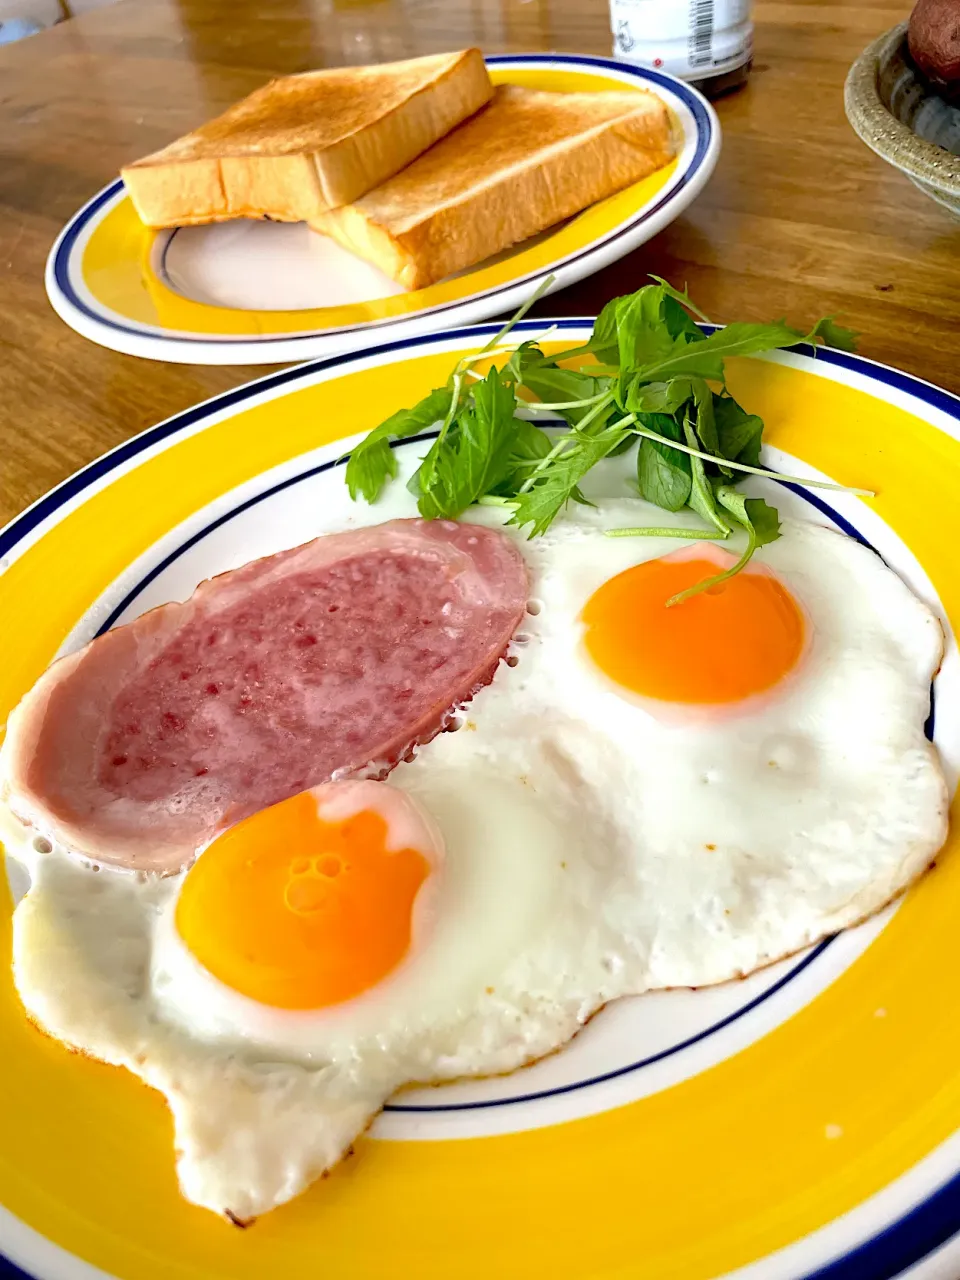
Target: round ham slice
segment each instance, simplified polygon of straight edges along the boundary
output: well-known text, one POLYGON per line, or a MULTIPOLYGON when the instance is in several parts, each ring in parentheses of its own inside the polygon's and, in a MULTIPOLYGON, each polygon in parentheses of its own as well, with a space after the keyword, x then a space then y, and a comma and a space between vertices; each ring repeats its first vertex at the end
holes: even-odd
POLYGON ((328 536, 243 566, 201 584, 188 602, 163 605, 53 664, 11 715, 0 761, 4 797, 19 817, 78 853, 100 862, 165 873, 181 869, 218 830, 270 804, 335 777, 385 769, 441 729, 452 711, 491 677, 525 609, 528 582, 524 562, 514 544, 501 532, 449 521, 396 520, 378 526, 328 536))

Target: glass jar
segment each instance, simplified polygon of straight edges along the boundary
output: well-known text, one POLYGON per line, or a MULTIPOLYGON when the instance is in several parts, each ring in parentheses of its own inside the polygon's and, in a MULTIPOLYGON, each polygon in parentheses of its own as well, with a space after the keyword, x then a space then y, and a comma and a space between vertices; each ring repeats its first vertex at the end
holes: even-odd
POLYGON ((609 0, 615 56, 623 60, 662 70, 694 84, 711 98, 742 85, 747 79, 752 58, 753 26, 750 20, 750 0, 609 0))

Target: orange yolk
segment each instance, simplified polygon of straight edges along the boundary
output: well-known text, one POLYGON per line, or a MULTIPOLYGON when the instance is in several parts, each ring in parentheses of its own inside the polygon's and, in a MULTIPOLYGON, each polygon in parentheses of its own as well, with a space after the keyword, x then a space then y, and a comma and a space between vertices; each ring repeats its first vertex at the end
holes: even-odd
POLYGON ((585 645, 592 660, 611 680, 635 693, 652 699, 687 704, 726 704, 760 694, 785 677, 800 659, 805 639, 804 619, 799 606, 782 584, 768 572, 748 568, 726 582, 667 608, 668 599, 734 563, 733 557, 702 545, 632 567, 604 583, 588 601, 581 615, 585 628, 585 645))
POLYGON ((319 817, 316 796, 306 791, 249 817, 226 831, 209 845, 186 875, 176 908, 176 928, 195 958, 225 985, 261 1003, 289 1009, 314 1009, 351 999, 387 976, 405 956, 410 946, 414 900, 432 868, 417 849, 388 850, 388 824, 380 813, 367 809, 333 823, 319 817))

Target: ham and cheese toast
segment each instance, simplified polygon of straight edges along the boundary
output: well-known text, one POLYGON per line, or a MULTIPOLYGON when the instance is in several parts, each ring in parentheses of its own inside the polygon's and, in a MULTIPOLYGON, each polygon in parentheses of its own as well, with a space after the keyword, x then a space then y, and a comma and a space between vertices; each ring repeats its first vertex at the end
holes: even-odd
POLYGON ((188 601, 158 607, 53 664, 11 714, 0 754, 0 796, 21 820, 93 861, 164 873, 179 871, 220 828, 312 786, 375 765, 385 768, 440 730, 453 709, 489 680, 525 610, 528 583, 524 560, 508 536, 476 525, 404 519, 326 537, 254 562, 202 583, 188 601))
POLYGON ((489 106, 453 131, 405 169, 352 204, 320 212, 309 223, 407 288, 418 289, 470 266, 548 228, 646 176, 670 161, 674 151, 668 112, 660 99, 650 92, 596 93, 557 93, 499 85, 489 106))
POLYGON ((201 224, 243 217, 297 222, 318 217, 324 210, 352 201, 393 175, 491 99, 492 89, 483 58, 478 48, 378 66, 336 68, 279 78, 259 89, 221 115, 155 153, 126 166, 120 171, 138 214, 146 225, 156 228, 201 224))

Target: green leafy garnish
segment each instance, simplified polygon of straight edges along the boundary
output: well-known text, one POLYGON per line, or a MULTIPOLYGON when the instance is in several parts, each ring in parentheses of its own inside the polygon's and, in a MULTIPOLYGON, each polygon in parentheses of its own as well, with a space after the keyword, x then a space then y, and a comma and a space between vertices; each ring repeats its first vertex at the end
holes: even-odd
MULTIPOLYGON (((645 438, 640 441, 638 453, 638 486, 642 498, 673 513, 688 504, 692 488, 691 465, 689 456, 665 443, 645 438)), ((644 426, 667 440, 680 440, 683 432, 671 415, 660 413, 640 414, 644 426)))
POLYGON ((474 389, 469 403, 464 406, 456 419, 456 429, 449 432, 447 439, 439 436, 421 465, 419 511, 428 518, 451 518, 458 515, 483 495, 492 491, 503 479, 512 462, 516 400, 514 385, 493 365, 486 376, 474 389))
POLYGON ((763 428, 763 422, 757 415, 748 414, 729 394, 714 396, 713 408, 718 450, 725 458, 752 466, 758 467, 763 428))
POLYGON ((809 340, 820 338, 825 345, 846 352, 852 352, 856 350, 859 333, 836 324, 833 317, 827 316, 818 321, 812 332, 809 340))
POLYGON ((398 411, 368 434, 362 442, 351 452, 346 469, 346 480, 352 500, 361 495, 369 504, 375 502, 385 483, 396 476, 397 464, 391 442, 420 434, 445 418, 451 406, 452 393, 447 387, 432 391, 413 408, 398 411))
POLYGON ((759 466, 764 422, 737 403, 726 388, 724 362, 728 356, 752 355, 805 342, 854 350, 856 335, 826 316, 805 333, 781 320, 767 324, 735 323, 706 334, 695 320, 707 321, 685 292, 654 276, 654 283, 611 301, 601 311, 586 344, 546 354, 538 337, 505 349, 503 341, 547 283, 478 355, 460 360, 445 387, 436 389, 411 409, 399 411, 375 428, 351 454, 345 473, 351 496, 374 502, 398 470, 392 445, 441 425, 408 486, 425 518, 455 518, 474 503, 504 507, 511 522, 533 537, 543 533, 570 500, 586 502, 579 483, 599 461, 636 447, 637 487, 641 498, 669 513, 689 508, 704 522, 704 528, 662 526, 608 531, 608 535, 725 539, 739 529, 746 535, 745 551, 731 568, 690 588, 668 602, 674 605, 733 576, 747 564, 756 550, 779 537, 778 513, 763 500, 744 497, 735 486, 747 473, 814 487, 842 487, 773 473, 759 466), (473 367, 484 355, 495 361, 482 377, 473 367), (563 424, 559 434, 546 416, 563 424))
POLYGON ((575 497, 578 483, 595 464, 609 455, 626 433, 617 426, 611 426, 556 453, 550 465, 542 469, 527 488, 520 491, 514 505, 510 523, 523 527, 531 525, 529 537, 537 536, 546 530, 571 497, 575 497))
POLYGON ((711 485, 707 476, 703 460, 695 450, 697 438, 689 416, 685 416, 683 426, 687 446, 692 451, 690 457, 692 482, 689 506, 708 523, 713 525, 719 533, 725 536, 731 532, 731 527, 720 514, 711 485))
POLYGON ((729 569, 701 581, 672 597, 666 602, 668 607, 678 604, 731 578, 746 566, 757 548, 774 541, 780 536, 780 524, 777 512, 762 499, 746 499, 734 489, 722 486, 715 492, 720 504, 732 514, 737 522, 747 532, 747 545, 739 560, 729 569))

